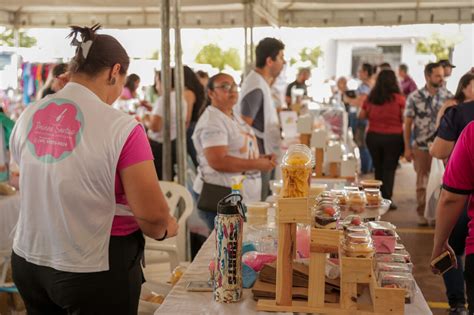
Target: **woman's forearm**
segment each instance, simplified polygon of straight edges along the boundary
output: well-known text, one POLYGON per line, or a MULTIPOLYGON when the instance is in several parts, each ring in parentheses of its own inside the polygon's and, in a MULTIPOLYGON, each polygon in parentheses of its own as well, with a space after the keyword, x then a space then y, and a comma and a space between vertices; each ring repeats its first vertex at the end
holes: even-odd
POLYGON ((439 248, 443 246, 448 239, 450 235, 452 230, 456 223, 464 208, 465 203, 467 199, 467 195, 460 195, 449 192, 443 189, 441 193, 440 199, 436 211, 436 223, 434 239, 434 247, 439 248))
POLYGON ((235 157, 228 155, 223 156, 225 157, 220 158, 212 159, 212 161, 208 160, 210 166, 217 171, 221 172, 225 172, 232 173, 241 172, 258 169, 258 159, 244 159, 235 157))

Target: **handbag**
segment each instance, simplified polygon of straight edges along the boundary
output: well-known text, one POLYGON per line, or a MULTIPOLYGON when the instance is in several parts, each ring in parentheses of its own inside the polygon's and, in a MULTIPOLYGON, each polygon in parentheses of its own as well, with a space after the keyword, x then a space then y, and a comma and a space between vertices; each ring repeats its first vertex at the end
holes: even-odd
POLYGON ((209 212, 217 212, 217 205, 220 200, 231 193, 232 191, 230 187, 223 186, 212 184, 203 181, 203 185, 201 193, 198 199, 197 206, 198 209, 209 212))

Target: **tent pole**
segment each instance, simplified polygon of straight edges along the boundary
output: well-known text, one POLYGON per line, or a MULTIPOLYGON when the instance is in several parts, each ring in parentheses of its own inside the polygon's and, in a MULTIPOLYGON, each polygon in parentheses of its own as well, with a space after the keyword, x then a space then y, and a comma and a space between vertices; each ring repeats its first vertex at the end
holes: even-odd
POLYGON ((176 115, 177 137, 176 143, 177 147, 177 159, 178 169, 177 173, 178 177, 178 184, 185 186, 186 184, 186 159, 187 155, 186 138, 186 129, 185 120, 186 112, 183 110, 185 105, 183 102, 184 82, 184 77, 182 61, 181 33, 180 28, 180 0, 174 0, 174 14, 175 46, 175 85, 176 107, 176 115))
POLYGON ((249 31, 250 35, 249 52, 250 63, 249 70, 253 68, 254 66, 254 44, 253 39, 254 21, 253 6, 253 2, 251 2, 247 5, 249 6, 248 12, 249 16, 249 31))
POLYGON ((162 52, 162 58, 161 75, 164 111, 162 158, 163 163, 162 165, 163 177, 159 180, 173 181, 172 176, 171 143, 170 136, 171 120, 170 103, 171 81, 170 56, 170 36, 169 32, 170 28, 170 0, 161 0, 161 34, 162 40, 161 44, 162 52))

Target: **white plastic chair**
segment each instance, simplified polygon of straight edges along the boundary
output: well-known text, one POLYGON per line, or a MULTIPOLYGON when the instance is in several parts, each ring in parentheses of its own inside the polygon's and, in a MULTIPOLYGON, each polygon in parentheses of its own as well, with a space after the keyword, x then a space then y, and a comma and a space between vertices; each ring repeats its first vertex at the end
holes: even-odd
POLYGON ((145 260, 147 265, 157 263, 170 262, 170 272, 181 263, 179 262, 188 261, 190 254, 190 239, 186 224, 188 217, 192 214, 193 208, 193 200, 191 195, 185 187, 173 182, 160 181, 160 185, 164 195, 165 195, 171 214, 177 218, 179 226, 178 235, 175 237, 167 239, 163 241, 157 241, 146 236, 145 255, 145 260), (179 204, 180 200, 183 200, 184 204, 184 211, 180 211, 179 204))

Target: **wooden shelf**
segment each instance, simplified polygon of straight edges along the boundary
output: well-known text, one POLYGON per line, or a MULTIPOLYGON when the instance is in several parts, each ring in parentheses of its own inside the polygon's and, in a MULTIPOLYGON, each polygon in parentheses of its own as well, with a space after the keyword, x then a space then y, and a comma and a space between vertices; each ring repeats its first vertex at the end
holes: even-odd
POLYGON ((286 312, 292 312, 351 315, 397 314, 404 314, 405 304, 405 289, 393 288, 382 288, 378 286, 374 273, 374 263, 372 258, 362 258, 346 257, 341 254, 340 248, 342 231, 335 230, 311 228, 308 301, 302 301, 292 300, 292 287, 293 261, 295 257, 296 237, 296 223, 302 223, 311 224, 312 220, 308 203, 308 198, 279 198, 278 203, 277 220, 279 227, 276 286, 276 300, 259 300, 257 304, 257 311, 286 312), (325 266, 328 253, 339 253, 340 260, 341 284, 339 303, 328 303, 324 302, 325 294, 325 266), (369 287, 371 304, 360 304, 358 297, 358 288, 361 284, 369 287))

